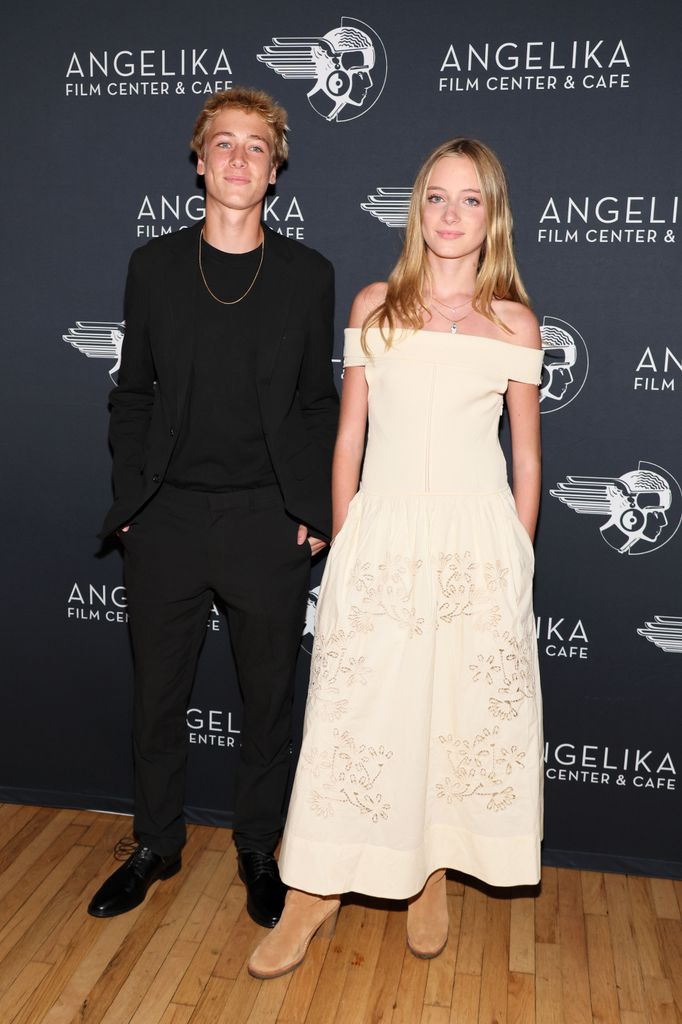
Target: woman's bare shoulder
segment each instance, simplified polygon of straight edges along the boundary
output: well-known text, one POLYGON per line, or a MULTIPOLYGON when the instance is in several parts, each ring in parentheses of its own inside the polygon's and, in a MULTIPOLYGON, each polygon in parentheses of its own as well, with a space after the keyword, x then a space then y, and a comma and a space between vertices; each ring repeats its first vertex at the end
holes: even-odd
POLYGON ((382 304, 385 298, 387 287, 387 282, 375 282, 366 286, 359 291, 354 300, 350 311, 349 322, 349 327, 361 327, 369 314, 380 305, 382 304))
POLYGON ((531 309, 522 303, 510 300, 494 300, 493 305, 493 310, 511 332, 510 334, 505 333, 505 341, 526 347, 541 349, 542 344, 539 326, 537 318, 531 309))

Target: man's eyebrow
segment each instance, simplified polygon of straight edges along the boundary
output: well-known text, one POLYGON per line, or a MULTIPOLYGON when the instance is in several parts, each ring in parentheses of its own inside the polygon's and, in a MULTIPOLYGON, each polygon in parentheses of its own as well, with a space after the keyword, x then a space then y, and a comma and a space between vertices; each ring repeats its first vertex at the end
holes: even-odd
MULTIPOLYGON (((269 140, 265 137, 254 133, 248 135, 247 138, 252 139, 256 139, 265 143, 269 145, 269 140)), ((214 133, 214 138, 220 136, 224 136, 235 137, 235 133, 226 130, 222 130, 214 133)))

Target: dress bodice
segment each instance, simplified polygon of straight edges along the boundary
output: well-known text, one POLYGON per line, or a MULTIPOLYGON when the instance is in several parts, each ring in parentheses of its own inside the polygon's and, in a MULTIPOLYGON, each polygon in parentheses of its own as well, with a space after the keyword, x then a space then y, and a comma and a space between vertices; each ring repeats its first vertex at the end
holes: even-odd
POLYGON ((374 492, 443 493, 482 493, 500 490, 507 485, 506 465, 498 437, 499 420, 509 380, 539 385, 543 354, 541 350, 484 337, 421 330, 399 333, 388 350, 378 328, 370 328, 367 338, 371 356, 365 355, 360 343, 360 329, 350 328, 345 331, 344 367, 364 365, 369 391, 369 433, 362 480, 363 489, 374 492))

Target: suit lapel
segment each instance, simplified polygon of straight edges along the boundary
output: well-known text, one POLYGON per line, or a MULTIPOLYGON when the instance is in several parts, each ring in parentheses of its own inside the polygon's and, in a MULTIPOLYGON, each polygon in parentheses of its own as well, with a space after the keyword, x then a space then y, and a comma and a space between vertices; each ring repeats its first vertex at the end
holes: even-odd
POLYGON ((203 223, 182 231, 182 243, 168 267, 166 284, 171 316, 171 334, 174 351, 175 382, 175 423, 180 424, 185 402, 192 366, 196 342, 196 316, 198 277, 197 270, 199 237, 203 223))
POLYGON ((265 228, 265 247, 259 303, 254 322, 254 336, 257 348, 257 384, 262 417, 265 425, 267 419, 269 386, 283 340, 293 291, 293 273, 291 256, 279 235, 265 228))

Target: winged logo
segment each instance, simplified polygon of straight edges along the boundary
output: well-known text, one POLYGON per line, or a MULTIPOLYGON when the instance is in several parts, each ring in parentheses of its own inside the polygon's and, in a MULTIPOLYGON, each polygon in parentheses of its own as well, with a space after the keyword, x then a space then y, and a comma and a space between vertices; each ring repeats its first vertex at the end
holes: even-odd
POLYGON ((679 499, 682 495, 678 482, 669 472, 654 464, 639 461, 637 469, 625 473, 621 476, 569 476, 548 493, 580 515, 602 516, 605 520, 600 529, 603 539, 621 554, 644 554, 660 548, 672 538, 679 528, 682 517, 679 499))
POLYGON ((310 104, 317 113, 328 121, 344 122, 359 117, 372 107, 382 93, 386 81, 387 61, 383 43, 375 31, 363 22, 353 18, 343 17, 339 26, 321 35, 276 37, 256 55, 257 60, 285 79, 306 80, 314 83, 307 95, 310 104))
POLYGON ((313 57, 313 48, 322 45, 322 37, 291 37, 281 38, 273 37, 272 44, 263 47, 264 52, 257 55, 257 60, 263 63, 282 77, 286 79, 317 79, 316 63, 313 57))
POLYGON ((366 202, 360 204, 361 209, 391 228, 404 228, 407 223, 408 212, 412 194, 412 188, 377 188, 376 193, 368 195, 366 202))
POLYGON ((682 654, 682 616, 655 616, 653 621, 645 623, 645 627, 637 630, 638 635, 642 636, 659 648, 667 653, 675 653, 682 654))
POLYGON ((121 355, 125 329, 125 322, 78 321, 66 334, 62 335, 63 340, 89 358, 108 359, 113 360, 115 365, 110 369, 109 373, 113 383, 117 383, 117 375, 121 362, 121 355))
POLYGON ((617 477, 596 477, 568 476, 564 482, 558 483, 556 488, 549 493, 581 515, 598 515, 609 516, 611 507, 611 495, 613 491, 626 493, 621 480, 617 477))

